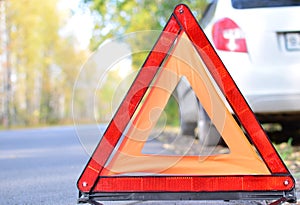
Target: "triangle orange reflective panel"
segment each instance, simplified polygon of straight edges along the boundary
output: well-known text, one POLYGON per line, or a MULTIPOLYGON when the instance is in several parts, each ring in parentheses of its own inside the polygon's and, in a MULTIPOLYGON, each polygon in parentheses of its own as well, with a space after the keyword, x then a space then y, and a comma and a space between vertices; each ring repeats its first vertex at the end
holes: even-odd
POLYGON ((101 200, 184 200, 216 199, 227 200, 278 199, 278 201, 296 201, 294 192, 295 182, 293 178, 276 151, 225 67, 187 6, 181 4, 176 7, 168 22, 148 56, 106 130, 102 138, 78 181, 78 187, 82 201, 101 200), (156 154, 143 153, 143 149, 170 97, 178 84, 183 78, 189 83, 199 101, 229 149, 229 153, 202 156, 180 155, 156 154), (239 122, 236 121, 231 112, 235 115, 239 122), (229 105, 232 111, 228 110, 229 105))

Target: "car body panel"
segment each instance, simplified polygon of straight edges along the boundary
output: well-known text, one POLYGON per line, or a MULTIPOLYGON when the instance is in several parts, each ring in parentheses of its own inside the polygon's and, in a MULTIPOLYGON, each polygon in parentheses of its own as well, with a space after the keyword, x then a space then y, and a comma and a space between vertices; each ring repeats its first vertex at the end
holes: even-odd
POLYGON ((212 18, 204 29, 210 41, 214 44, 212 38, 212 28, 215 22, 225 17, 232 19, 241 29, 244 33, 245 38, 248 51, 247 53, 216 50, 244 96, 255 113, 288 113, 300 111, 300 50, 288 50, 286 44, 286 35, 290 33, 300 32, 300 25, 297 19, 300 19, 300 6, 288 7, 256 8, 246 9, 236 9, 232 7, 231 0, 219 0, 216 4, 215 11, 212 18))

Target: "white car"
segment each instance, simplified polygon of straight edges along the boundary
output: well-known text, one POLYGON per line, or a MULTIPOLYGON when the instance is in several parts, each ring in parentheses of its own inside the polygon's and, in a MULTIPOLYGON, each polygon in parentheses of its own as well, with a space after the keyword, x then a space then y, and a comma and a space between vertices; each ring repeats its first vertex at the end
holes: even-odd
MULTIPOLYGON (((215 0, 210 3, 207 8, 200 23, 206 34, 223 62, 260 122, 263 123, 278 123, 281 128, 281 132, 290 135, 288 137, 295 137, 300 129, 300 25, 299 21, 300 17, 300 0, 231 0, 215 0)), ((201 136, 209 136, 204 141, 208 144, 213 144, 215 140, 207 132, 214 132, 210 125, 208 117, 200 117, 199 138, 204 138, 201 136)), ((186 122, 182 122, 184 129, 185 124, 189 124, 188 119, 186 122)))

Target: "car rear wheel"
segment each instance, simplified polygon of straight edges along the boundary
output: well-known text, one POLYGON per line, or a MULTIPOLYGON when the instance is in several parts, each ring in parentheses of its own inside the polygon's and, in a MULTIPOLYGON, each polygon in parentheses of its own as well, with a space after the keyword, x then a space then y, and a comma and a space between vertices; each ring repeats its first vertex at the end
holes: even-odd
POLYGON ((215 146, 224 143, 219 133, 216 128, 212 123, 209 117, 205 111, 202 107, 200 107, 198 125, 198 138, 201 145, 208 146, 215 146))
POLYGON ((282 128, 281 132, 281 136, 282 136, 288 140, 289 138, 293 138, 293 142, 298 144, 300 140, 299 141, 300 133, 300 127, 299 122, 285 122, 281 123, 282 128))

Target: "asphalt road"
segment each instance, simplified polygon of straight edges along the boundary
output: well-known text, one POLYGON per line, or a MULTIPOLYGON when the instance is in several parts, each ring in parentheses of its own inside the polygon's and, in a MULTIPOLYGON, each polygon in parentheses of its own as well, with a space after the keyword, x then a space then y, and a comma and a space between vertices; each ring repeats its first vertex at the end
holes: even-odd
MULTIPOLYGON (((93 126, 80 126, 75 129, 73 125, 63 127, 54 127, 48 128, 28 129, 5 131, 0 131, 0 205, 23 204, 35 205, 47 204, 64 205, 77 204, 78 192, 76 185, 78 179, 89 159, 89 154, 94 150, 96 145, 99 140, 99 131, 97 127, 93 126)), ((155 142, 148 145, 148 149, 159 151, 161 144, 155 142)), ((104 204, 117 204, 113 202, 108 202, 104 204)), ((121 204, 126 204, 129 202, 121 202, 121 204)))
POLYGON ((72 126, 68 127, 61 127, 34 129, 11 131, 0 131, 0 162, 1 166, 0 175, 0 204, 76 204, 77 194, 76 182, 89 157, 81 145, 72 126))
MULTIPOLYGON (((98 140, 99 141, 96 127, 83 126, 76 132, 73 126, 68 127, 58 127, 4 131, 0 131, 0 205, 22 204, 37 205, 47 204, 64 205, 77 204, 78 193, 76 183, 89 158, 89 154, 94 148, 98 140), (84 139, 77 136, 89 136, 84 139)), ((198 203, 200 202, 183 201, 179 202, 173 201, 158 203, 162 204, 256 204, 252 202, 243 203, 239 202, 224 202, 220 201, 216 202, 209 201, 198 203)), ((152 150, 161 149, 162 143, 154 142, 147 147, 152 150)), ((123 204, 157 204, 157 202, 120 202, 123 204)), ((107 202, 104 204, 117 204, 114 202, 107 202)))

